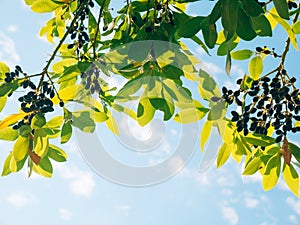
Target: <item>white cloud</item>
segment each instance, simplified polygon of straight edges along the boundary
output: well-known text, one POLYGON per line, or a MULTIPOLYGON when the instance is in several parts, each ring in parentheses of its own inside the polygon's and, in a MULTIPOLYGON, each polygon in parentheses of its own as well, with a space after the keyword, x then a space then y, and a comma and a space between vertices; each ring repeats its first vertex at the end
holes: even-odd
POLYGON ((217 74, 222 73, 225 71, 222 69, 216 64, 212 62, 208 62, 202 61, 200 65, 201 68, 205 71, 212 75, 212 76, 217 74))
POLYGON ((27 192, 19 191, 17 192, 13 192, 6 197, 6 201, 13 206, 17 208, 27 207, 38 203, 38 201, 37 197, 33 195, 34 194, 27 192))
POLYGON ((2 61, 6 63, 9 67, 12 67, 20 62, 20 57, 16 50, 15 44, 13 40, 2 32, 0 32, 0 61, 2 61))
POLYGON ((129 215, 129 211, 133 208, 129 205, 127 204, 119 204, 121 205, 117 205, 116 208, 117 210, 123 213, 127 216, 129 215))
POLYGON ((289 217, 288 218, 291 223, 295 224, 299 224, 299 223, 296 216, 294 215, 289 215, 289 217))
POLYGON ((295 215, 289 215, 289 217, 288 217, 290 222, 294 224, 299 224, 299 223, 295 215))
POLYGON ((233 176, 229 174, 221 174, 217 179, 216 181, 218 185, 222 186, 223 187, 234 186, 235 184, 233 176))
POLYGON ((198 173, 197 177, 196 175, 196 180, 199 184, 203 185, 207 185, 210 184, 210 181, 209 181, 207 173, 198 173))
POLYGON ((69 186, 70 184, 70 189, 73 194, 78 196, 89 197, 91 196, 96 184, 95 180, 94 180, 92 172, 79 170, 77 167, 71 167, 63 165, 64 166, 58 167, 57 166, 57 170, 61 173, 61 176, 65 179, 70 181, 69 186))
POLYGON ((14 33, 18 31, 18 26, 13 24, 12 24, 7 27, 7 31, 11 33, 14 33))
POLYGON ((244 76, 245 72, 243 69, 238 66, 239 65, 233 64, 235 65, 232 65, 231 69, 231 73, 232 75, 236 75, 240 77, 244 76))
POLYGON ((249 197, 247 197, 244 199, 245 207, 248 208, 256 208, 259 203, 259 201, 257 199, 249 197))
POLYGON ((256 183, 261 182, 262 178, 261 174, 257 172, 258 173, 252 174, 254 175, 242 176, 243 183, 256 183))
POLYGON ((222 189, 221 192, 222 195, 227 196, 232 196, 233 194, 232 190, 228 189, 222 189))
POLYGON ((300 215, 300 200, 296 200, 292 197, 288 197, 286 200, 287 204, 292 207, 295 212, 299 215, 300 215))
POLYGON ((238 224, 239 220, 239 217, 235 209, 231 207, 226 206, 222 206, 222 215, 225 220, 231 225, 235 225, 238 224))
POLYGON ((69 220, 71 219, 73 215, 72 215, 71 211, 65 208, 60 208, 59 211, 59 215, 62 220, 69 220))

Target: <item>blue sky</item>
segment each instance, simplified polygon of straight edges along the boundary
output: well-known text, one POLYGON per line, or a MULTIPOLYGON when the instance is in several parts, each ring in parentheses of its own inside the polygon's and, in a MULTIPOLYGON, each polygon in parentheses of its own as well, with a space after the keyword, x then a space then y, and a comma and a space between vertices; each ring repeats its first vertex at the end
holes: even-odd
MULTIPOLYGON (((198 172, 203 155, 197 145, 191 159, 186 166, 180 173, 164 182, 151 186, 140 188, 127 187, 112 183, 97 175, 87 164, 79 152, 74 139, 63 147, 69 155, 69 161, 63 164, 55 164, 55 171, 52 180, 36 176, 27 180, 26 171, 0 178, 0 225, 33 224, 51 225, 55 224, 90 225, 163 225, 171 224, 176 225, 217 224, 241 225, 255 224, 264 225, 287 224, 300 224, 300 200, 294 197, 281 180, 274 190, 267 192, 262 191, 260 176, 241 177, 241 166, 231 160, 223 167, 217 170, 214 165, 207 171, 203 173, 198 172)), ((39 72, 47 59, 47 53, 51 53, 53 46, 37 36, 39 29, 50 16, 32 13, 20 0, 13 1, 2 0, 0 27, 0 60, 11 66, 19 64, 29 73, 39 72)), ((232 78, 227 78, 223 70, 224 58, 208 57, 194 45, 190 44, 194 51, 213 75, 219 78, 218 82, 232 87, 235 78, 246 70, 245 63, 234 62, 232 78)), ((152 153, 146 160, 151 163, 164 159, 171 154, 179 134, 179 127, 170 121, 166 126, 168 133, 166 140, 157 150, 157 154, 152 153)), ((126 150, 103 125, 98 135, 103 140, 103 144, 112 149, 111 154, 124 160, 131 159, 126 150)), ((11 148, 10 143, 0 142, 0 158, 2 163, 11 148)), ((206 9, 204 4, 212 4, 206 2, 194 3, 192 13, 206 9)), ((1 119, 7 114, 18 110, 12 107, 7 107, 1 115, 1 119)), ((272 44, 279 47, 285 44, 273 39, 272 44)), ((141 130, 133 125, 133 133, 137 135, 141 130)), ((141 135, 141 139, 147 139, 147 135, 141 135)), ((147 134, 147 128, 141 131, 147 134)), ((298 63, 294 59, 292 63, 298 63)), ((278 32, 283 34, 279 28, 278 32)))

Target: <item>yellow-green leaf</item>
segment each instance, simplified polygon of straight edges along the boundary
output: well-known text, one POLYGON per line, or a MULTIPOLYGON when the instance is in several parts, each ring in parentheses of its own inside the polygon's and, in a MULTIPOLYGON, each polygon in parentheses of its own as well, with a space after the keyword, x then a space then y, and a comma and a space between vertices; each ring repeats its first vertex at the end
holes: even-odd
POLYGON ((144 126, 149 123, 152 119, 154 115, 155 111, 155 109, 152 105, 148 97, 145 97, 141 99, 138 106, 137 115, 137 120, 140 126, 144 126))
POLYGON ((103 112, 98 112, 92 111, 91 113, 91 117, 95 122, 100 123, 106 121, 109 117, 103 112))
POLYGON ((212 122, 207 120, 204 124, 202 128, 200 139, 200 147, 201 151, 204 151, 204 146, 207 141, 208 140, 211 133, 212 127, 212 122))
POLYGON ((3 120, 0 123, 0 129, 3 129, 19 121, 19 120, 24 118, 28 113, 19 113, 17 114, 13 114, 7 117, 3 120))
POLYGON ((39 156, 42 158, 47 154, 48 149, 49 145, 49 141, 48 137, 46 133, 43 129, 37 129, 39 130, 35 130, 34 141, 34 152, 39 156))
POLYGON ((45 126, 49 128, 58 128, 62 125, 63 121, 63 116, 57 116, 51 119, 51 120, 47 122, 45 126))
POLYGON ((20 161, 24 159, 27 156, 29 144, 29 139, 21 136, 20 135, 14 145, 13 152, 13 157, 14 157, 16 161, 20 161))
POLYGON ((57 4, 50 0, 36 0, 38 1, 34 1, 31 7, 32 11, 39 13, 52 12, 60 6, 60 5, 57 4))
POLYGON ((9 72, 10 71, 9 68, 5 63, 1 62, 0 63, 0 79, 4 79, 5 77, 5 73, 9 72))
POLYGON ((10 157, 9 170, 12 172, 17 172, 18 168, 17 166, 17 162, 13 156, 13 154, 11 158, 10 157))
POLYGON ((231 149, 229 144, 228 146, 226 143, 223 143, 223 144, 219 150, 218 156, 217 159, 217 168, 220 168, 228 159, 231 153, 231 149))
POLYGON ((251 160, 246 166, 244 170, 243 175, 251 175, 257 172, 259 169, 262 162, 260 157, 256 157, 252 159, 251 160))
POLYGON ((33 171, 45 177, 50 178, 52 177, 53 169, 52 165, 48 157, 44 157, 40 162, 39 165, 33 164, 33 168, 32 166, 33 171))
POLYGON ((108 120, 106 120, 106 124, 107 126, 114 134, 119 135, 119 129, 116 121, 110 114, 108 120))
MULTIPOLYGON (((73 100, 78 90, 81 86, 82 85, 71 85, 73 86, 69 86, 63 89, 58 91, 60 99, 65 103, 68 101, 73 100)), ((55 95, 55 96, 52 100, 53 103, 57 105, 60 101, 57 95, 55 95)))
POLYGON ((175 115, 174 119, 176 122, 184 124, 191 123, 201 120, 206 114, 208 112, 204 111, 205 112, 198 110, 200 109, 194 108, 190 108, 182 110, 175 115))
POLYGON ((287 185, 294 194, 298 197, 299 197, 299 177, 297 172, 294 168, 292 164, 290 164, 290 166, 285 163, 284 162, 283 171, 283 177, 287 185))
POLYGON ((3 96, 1 97, 0 98, 0 113, 2 111, 6 104, 7 100, 7 96, 3 96))
POLYGON ((266 191, 271 190, 277 183, 279 178, 281 166, 281 156, 278 154, 277 154, 271 158, 268 162, 266 166, 262 181, 263 189, 266 191))
POLYGON ((248 69, 249 71, 249 73, 252 79, 257 80, 260 76, 263 71, 263 62, 262 57, 258 55, 258 56, 253 57, 250 61, 248 69))
POLYGON ((18 131, 11 128, 11 127, 7 127, 5 128, 0 130, 0 140, 13 141, 15 141, 17 139, 18 135, 18 131))
POLYGON ((5 160, 5 162, 4 162, 1 176, 5 176, 11 173, 10 166, 10 162, 12 157, 12 153, 10 153, 5 160))

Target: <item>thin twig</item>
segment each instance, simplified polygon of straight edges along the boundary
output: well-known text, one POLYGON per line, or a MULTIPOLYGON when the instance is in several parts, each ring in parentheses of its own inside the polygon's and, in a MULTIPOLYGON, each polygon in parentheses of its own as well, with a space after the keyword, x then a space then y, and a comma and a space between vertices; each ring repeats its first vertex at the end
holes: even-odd
POLYGON ((93 47, 93 50, 94 58, 96 58, 96 47, 97 37, 99 32, 99 28, 103 12, 104 8, 104 7, 106 0, 103 0, 99 13, 97 24, 95 35, 93 45, 92 43, 93 47))

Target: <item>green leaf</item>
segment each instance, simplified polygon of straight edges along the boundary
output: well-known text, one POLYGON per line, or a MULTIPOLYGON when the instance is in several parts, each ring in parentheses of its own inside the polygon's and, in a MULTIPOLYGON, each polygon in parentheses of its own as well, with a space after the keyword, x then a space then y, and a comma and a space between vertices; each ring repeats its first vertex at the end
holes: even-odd
POLYGON ((292 29, 295 34, 300 34, 300 20, 299 20, 294 24, 292 25, 292 29))
POLYGON ((27 156, 29 145, 29 139, 21 136, 19 136, 19 137, 15 143, 13 149, 13 156, 14 158, 17 162, 22 160, 27 156))
POLYGON ((221 97, 220 91, 216 83, 212 77, 212 76, 208 74, 208 73, 201 69, 200 68, 199 75, 200 79, 198 87, 199 92, 202 98, 208 101, 211 101, 211 98, 214 97, 221 97))
POLYGON ((259 170, 262 163, 261 157, 255 157, 251 159, 251 160, 246 166, 243 172, 243 175, 252 175, 254 174, 259 170))
POLYGON ((236 32, 238 36, 244 40, 249 41, 255 38, 257 35, 253 28, 253 25, 250 17, 245 13, 243 9, 239 8, 238 11, 238 20, 236 32))
POLYGON ((6 127, 8 128, 1 129, 0 132, 0 140, 13 141, 15 141, 18 137, 18 131, 11 128, 12 127, 6 127))
POLYGON ((221 119, 223 119, 226 114, 226 110, 227 110, 225 101, 222 101, 218 102, 212 106, 207 119, 211 121, 215 121, 221 119))
POLYGON ((247 136, 243 138, 249 143, 253 145, 266 147, 271 145, 275 143, 275 139, 274 138, 259 134, 250 134, 247 136))
POLYGON ((283 169, 283 174, 282 174, 285 181, 287 185, 294 194, 295 196, 299 197, 299 177, 297 172, 294 168, 292 164, 290 164, 290 166, 285 163, 284 162, 283 169))
POLYGON ((32 11, 39 13, 52 12, 59 7, 60 7, 60 5, 53 2, 54 1, 48 0, 38 0, 34 2, 33 3, 31 7, 32 11))
POLYGON ((284 19, 289 20, 289 16, 288 5, 286 0, 273 0, 274 5, 279 16, 284 19))
POLYGON ((1 176, 5 176, 11 173, 12 171, 10 169, 10 162, 12 157, 12 153, 10 153, 5 160, 5 162, 4 162, 1 176))
POLYGON ((269 160, 266 166, 265 171, 263 175, 262 186, 263 184, 263 189, 266 191, 271 190, 277 183, 279 178, 281 167, 281 156, 280 154, 276 154, 269 160))
POLYGON ((86 72, 91 65, 91 63, 86 61, 82 62, 84 61, 79 61, 78 63, 78 67, 81 72, 86 72))
POLYGON ((201 28, 201 24, 203 20, 206 17, 197 16, 199 17, 194 17, 186 21, 185 23, 181 24, 177 30, 177 34, 181 37, 188 38, 190 38, 194 36, 199 32, 201 28))
POLYGON ((217 51, 217 55, 222 56, 223 56, 227 55, 228 51, 228 44, 229 46, 229 51, 231 51, 236 48, 238 44, 237 42, 231 42, 233 41, 228 42, 226 41, 222 43, 219 47, 217 51))
POLYGON ((242 3, 243 1, 244 8, 247 14, 252 17, 257 17, 262 14, 264 13, 264 12, 260 4, 259 4, 254 0, 243 0, 242 3))
POLYGON ((231 65, 232 64, 231 60, 230 49, 228 48, 228 44, 227 46, 227 50, 226 61, 225 70, 227 75, 230 75, 231 65))
POLYGON ((19 87, 19 82, 21 81, 18 81, 14 80, 13 82, 9 83, 2 83, 0 86, 0 97, 2 97, 14 91, 19 87))
POLYGON ((67 143, 71 137, 72 135, 72 126, 70 121, 65 123, 64 123, 62 127, 61 134, 61 144, 67 143))
POLYGON ((40 113, 37 114, 33 117, 31 125, 32 129, 36 129, 41 128, 46 124, 46 120, 44 114, 40 113))
POLYGON ((142 86, 144 81, 143 81, 144 79, 140 77, 137 77, 129 81, 121 88, 116 97, 117 97, 118 100, 121 100, 123 98, 129 98, 127 97, 137 92, 142 86))
POLYGON ((237 28, 238 16, 238 1, 236 0, 223 0, 223 5, 221 14, 222 16, 222 24, 224 28, 230 35, 228 35, 226 39, 229 40, 235 33, 237 28))
POLYGON ((299 163, 300 163, 300 148, 296 145, 292 143, 289 143, 289 148, 292 154, 299 163))
POLYGON ((96 41, 100 41, 101 39, 100 33, 100 29, 97 30, 98 26, 97 22, 92 12, 90 12, 89 15, 88 25, 88 29, 90 37, 91 40, 94 41, 96 36, 96 41), (97 38, 96 35, 96 31, 97 33, 97 38))
POLYGON ((230 146, 225 143, 222 143, 224 144, 220 147, 217 159, 217 168, 219 168, 228 160, 231 153, 231 149, 230 146))
POLYGON ((89 111, 77 111, 72 113, 73 117, 72 116, 73 122, 73 126, 77 127, 78 128, 82 131, 85 132, 90 133, 94 132, 95 128, 95 123, 91 117, 89 111))
POLYGON ((242 50, 238 50, 234 52, 232 52, 230 53, 232 58, 236 60, 245 60, 250 58, 254 53, 253 51, 246 49, 242 50))
POLYGON ((272 34, 272 28, 270 23, 268 19, 263 15, 260 16, 251 18, 253 27, 258 36, 263 36, 261 37, 270 36, 271 38, 272 34))
POLYGON ((27 138, 32 131, 32 129, 30 125, 24 125, 20 127, 19 130, 19 135, 23 137, 27 138))
POLYGON ((249 73, 251 77, 253 80, 257 80, 259 78, 263 71, 263 61, 262 57, 258 55, 258 56, 253 57, 250 61, 249 64, 249 68, 248 66, 249 73))
POLYGON ((205 143, 208 141, 210 134, 211 136, 212 126, 212 122, 207 120, 204 124, 201 131, 200 142, 200 147, 201 151, 205 151, 204 150, 205 143))
POLYGON ((48 157, 43 157, 45 158, 42 158, 39 164, 40 165, 37 165, 33 164, 33 171, 34 171, 39 174, 45 177, 50 178, 52 177, 53 169, 52 165, 48 157))
POLYGON ((60 148, 54 145, 51 145, 50 143, 47 156, 52 159, 58 162, 65 162, 67 158, 67 154, 60 148))
POLYGON ((209 15, 209 22, 210 24, 214 24, 221 16, 221 12, 223 5, 223 0, 218 0, 214 6, 214 7, 209 15))
POLYGON ((214 24, 207 24, 209 25, 204 25, 202 29, 203 36, 206 44, 209 48, 213 49, 215 45, 218 37, 218 34, 216 30, 216 25, 214 24))

